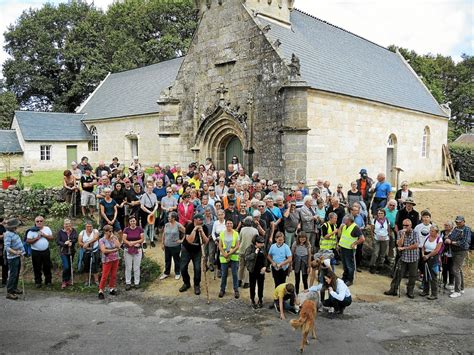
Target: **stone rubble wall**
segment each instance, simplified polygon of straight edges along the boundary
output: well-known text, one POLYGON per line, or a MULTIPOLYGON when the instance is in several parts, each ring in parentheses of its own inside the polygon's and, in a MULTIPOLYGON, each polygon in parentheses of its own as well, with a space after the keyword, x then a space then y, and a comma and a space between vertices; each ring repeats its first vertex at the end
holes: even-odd
POLYGON ((54 202, 58 202, 63 201, 62 192, 61 194, 62 188, 55 188, 40 190, 22 190, 14 189, 12 190, 8 189, 4 190, 0 188, 0 216, 7 218, 15 217, 22 218, 34 217, 39 211, 37 210, 43 210, 47 211, 52 206, 54 202), (40 206, 42 207, 34 210, 30 206, 40 206))

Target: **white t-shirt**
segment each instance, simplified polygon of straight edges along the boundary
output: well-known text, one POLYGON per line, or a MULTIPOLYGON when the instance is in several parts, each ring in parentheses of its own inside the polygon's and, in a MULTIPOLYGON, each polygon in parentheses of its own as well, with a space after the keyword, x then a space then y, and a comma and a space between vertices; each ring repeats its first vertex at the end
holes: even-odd
MULTIPOLYGON (((49 247, 49 241, 45 237, 41 237, 39 240, 32 244, 31 245, 32 250, 39 251, 44 251, 48 249, 49 247)), ((29 231, 27 235, 27 239, 34 239, 38 236, 39 232, 33 231, 29 231)), ((52 236, 52 232, 50 228, 46 226, 45 226, 40 230, 45 234, 51 236, 52 236)))
MULTIPOLYGON (((84 230, 80 232, 80 237, 82 234, 82 241, 84 244, 87 243, 93 239, 97 232, 98 235, 98 231, 97 229, 93 229, 90 235, 87 234, 86 230, 84 230)), ((97 239, 92 246, 92 248, 94 251, 98 249, 99 245, 99 241, 97 239)))
POLYGON ((217 236, 227 228, 225 226, 226 222, 227 221, 222 222, 222 223, 218 220, 217 219, 214 223, 212 231, 212 237, 215 241, 216 240, 217 236))
POLYGON ((421 223, 414 227, 414 232, 418 239, 418 247, 421 248, 423 247, 423 244, 428 236, 429 236, 431 226, 433 226, 430 224, 426 225, 422 223, 421 223))
POLYGON ((374 221, 374 229, 375 239, 379 241, 385 241, 389 240, 388 231, 388 221, 389 220, 385 219, 383 224, 382 224, 377 220, 374 221))

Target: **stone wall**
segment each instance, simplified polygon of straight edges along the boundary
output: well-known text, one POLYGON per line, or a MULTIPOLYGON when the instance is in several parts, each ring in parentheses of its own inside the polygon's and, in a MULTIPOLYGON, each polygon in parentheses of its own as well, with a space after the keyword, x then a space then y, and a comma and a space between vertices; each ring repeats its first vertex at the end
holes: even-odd
POLYGON ((400 175, 400 181, 416 182, 442 180, 444 176, 442 165, 442 145, 447 143, 448 119, 393 107, 369 101, 316 91, 310 90, 308 106, 308 124, 311 129, 308 133, 308 177, 311 185, 317 177, 321 177, 330 180, 333 184, 342 183, 345 191, 349 190, 350 182, 356 179, 361 168, 367 168, 370 176, 375 178, 378 172, 386 173, 387 159, 387 140, 392 133, 396 136, 397 166, 405 170, 400 175), (428 157, 422 157, 421 152, 424 129, 427 125, 431 131, 428 157))
POLYGON ((0 189, 0 215, 6 218, 15 217, 26 218, 33 217, 42 210, 47 212, 54 202, 62 201, 62 195, 61 193, 62 189, 56 188, 40 190, 22 190, 14 189, 12 190, 8 189, 6 190, 0 189), (33 208, 30 206, 38 206, 37 208, 33 208))

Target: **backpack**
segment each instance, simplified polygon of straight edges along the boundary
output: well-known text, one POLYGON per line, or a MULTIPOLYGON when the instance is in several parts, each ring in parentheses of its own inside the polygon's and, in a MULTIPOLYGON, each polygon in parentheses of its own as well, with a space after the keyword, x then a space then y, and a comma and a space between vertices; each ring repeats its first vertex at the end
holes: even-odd
POLYGON ((36 227, 28 228, 24 235, 23 244, 23 245, 25 252, 24 256, 27 257, 31 257, 32 253, 32 249, 31 244, 27 243, 27 236, 30 231, 36 231, 40 230, 36 227))
MULTIPOLYGON (((437 255, 442 255, 443 251, 444 251, 445 245, 441 236, 438 236, 436 240, 436 244, 437 244, 441 241, 442 243, 437 255)), ((423 244, 423 248, 425 244, 429 237, 427 237, 424 242, 423 244)))

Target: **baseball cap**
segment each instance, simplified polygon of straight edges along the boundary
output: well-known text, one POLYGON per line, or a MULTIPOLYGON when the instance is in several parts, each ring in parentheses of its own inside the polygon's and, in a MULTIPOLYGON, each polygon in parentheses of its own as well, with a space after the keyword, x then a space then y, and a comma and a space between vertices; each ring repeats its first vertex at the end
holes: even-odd
POLYGON ((260 237, 257 237, 255 241, 257 242, 255 243, 265 243, 265 241, 263 237, 259 236, 260 237))
POLYGON ((228 194, 235 194, 235 189, 233 188, 229 188, 228 190, 228 194))
POLYGON ((195 214, 193 218, 196 219, 200 219, 202 221, 204 220, 204 216, 202 214, 198 213, 199 214, 195 214))
POLYGON ((459 216, 456 217, 455 222, 461 222, 465 221, 465 220, 464 216, 459 215, 459 216))
POLYGON ((360 174, 367 174, 367 169, 363 168, 362 168, 359 173, 360 174))

